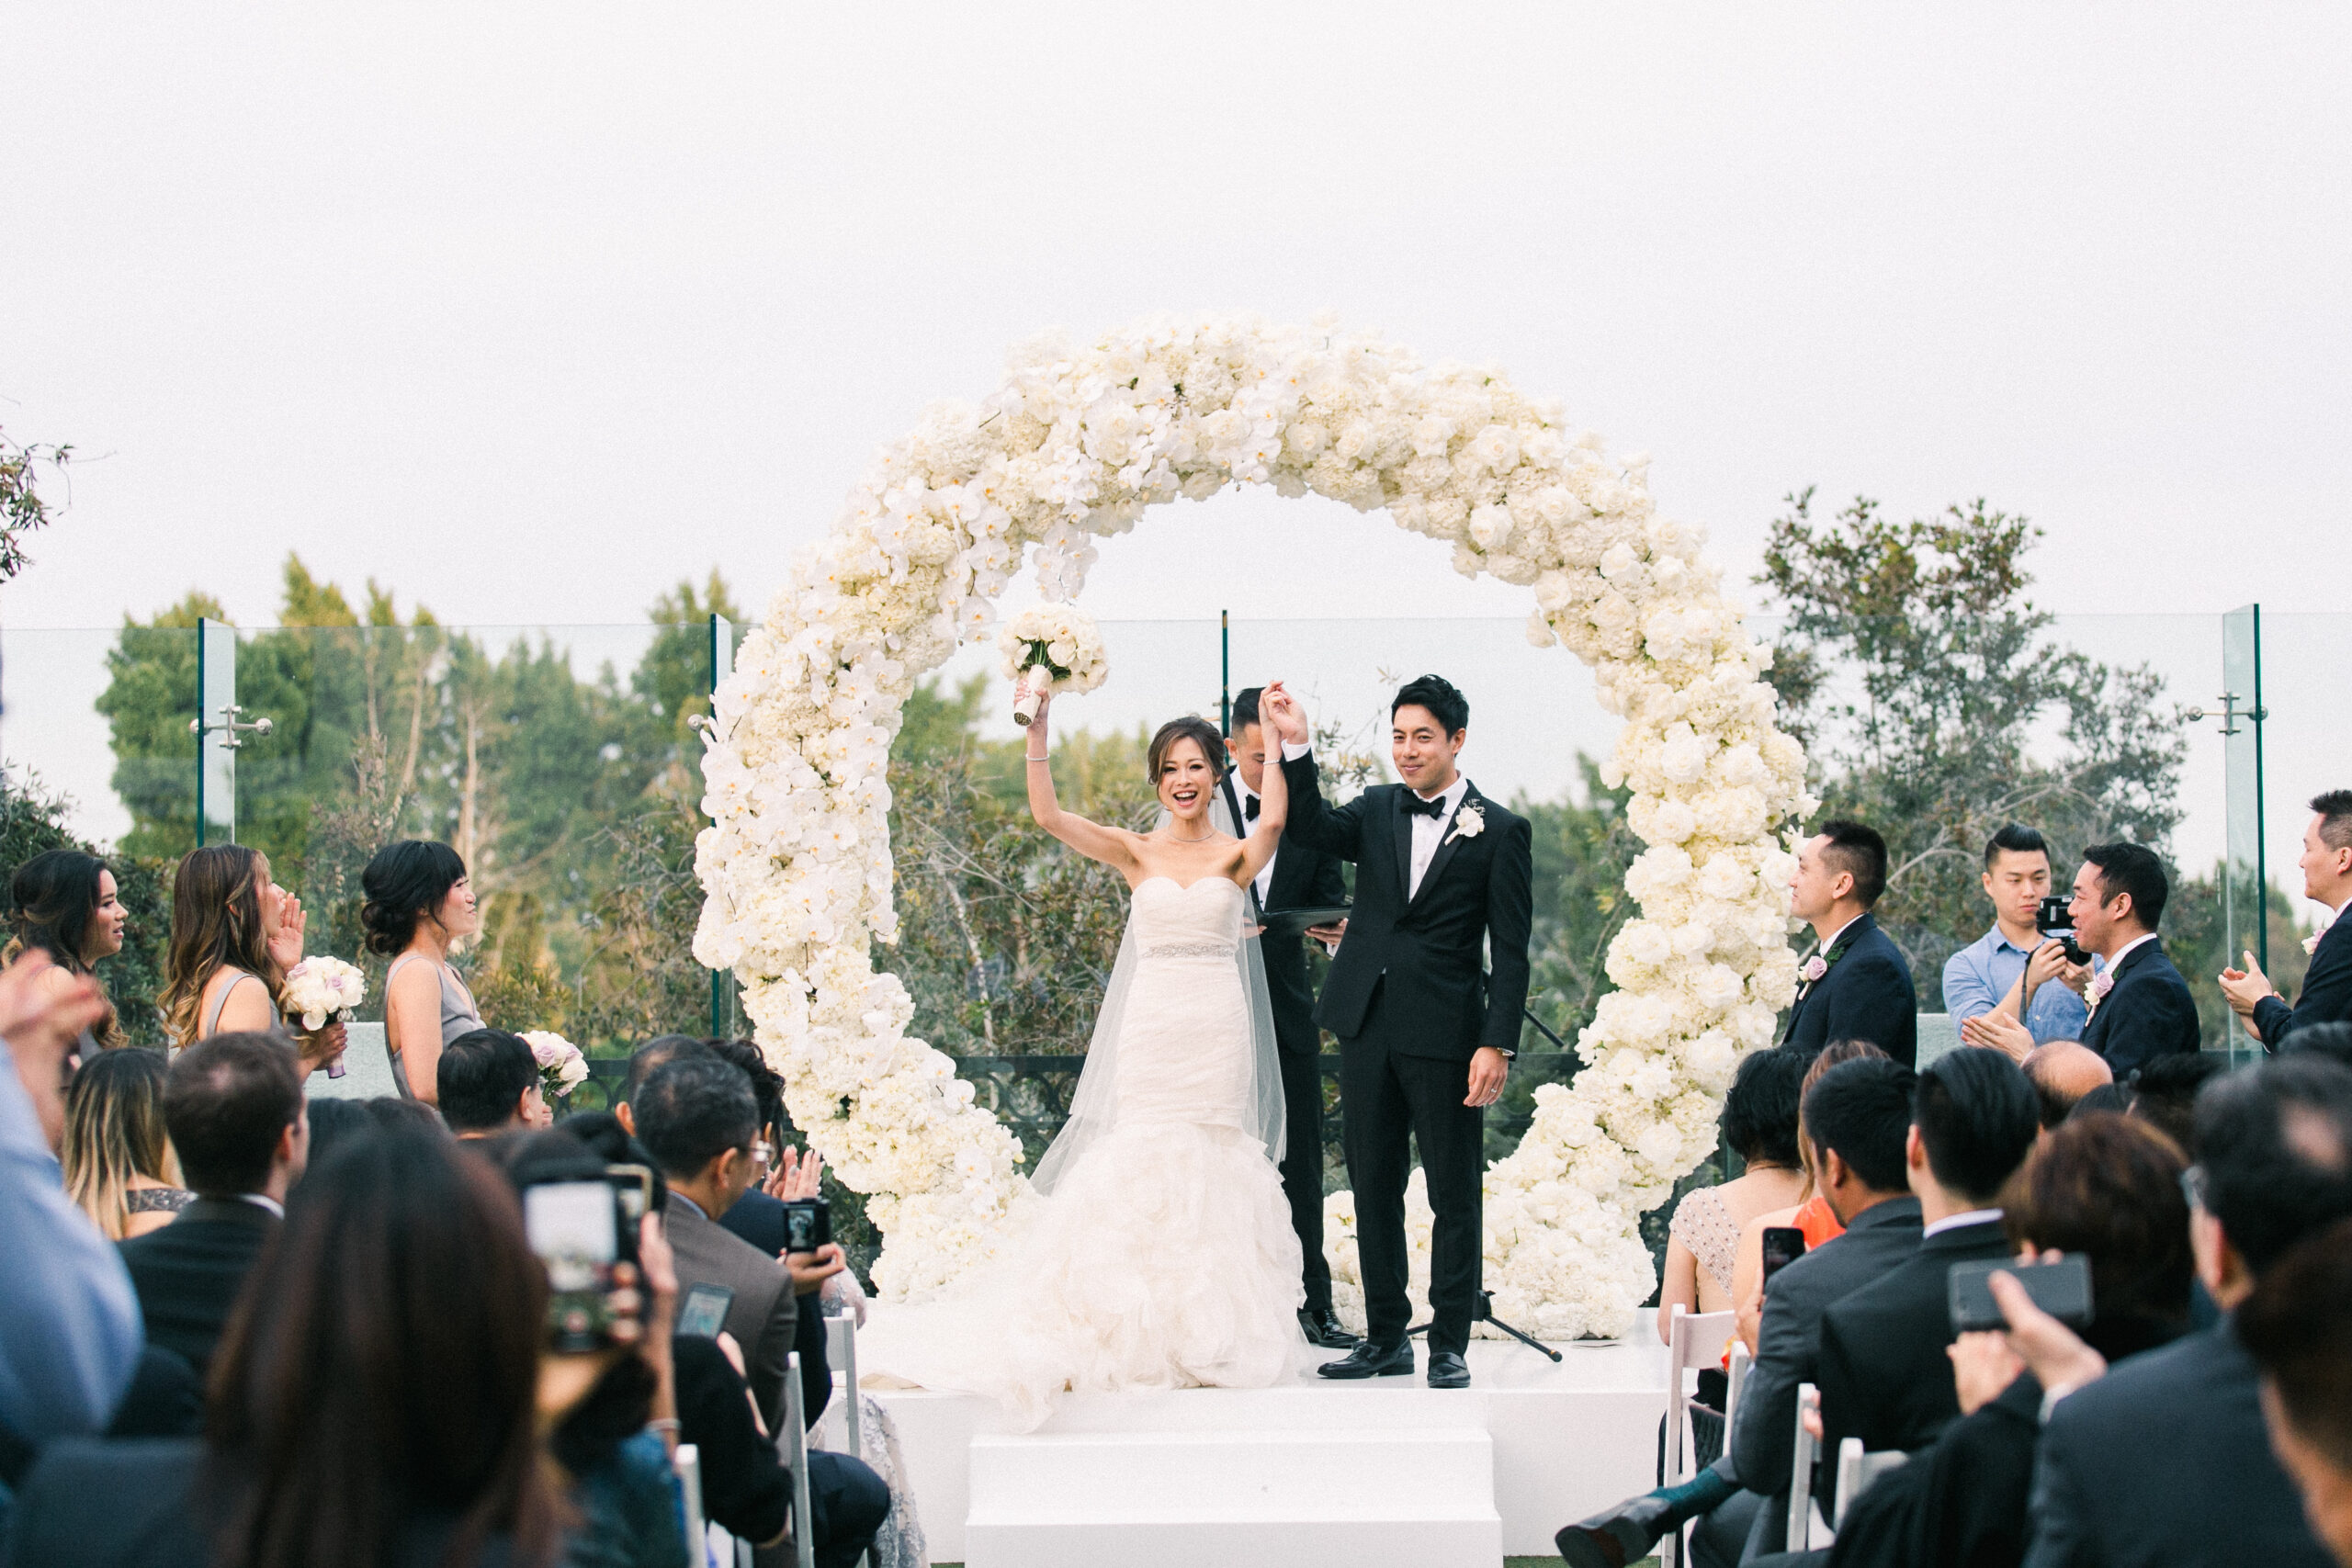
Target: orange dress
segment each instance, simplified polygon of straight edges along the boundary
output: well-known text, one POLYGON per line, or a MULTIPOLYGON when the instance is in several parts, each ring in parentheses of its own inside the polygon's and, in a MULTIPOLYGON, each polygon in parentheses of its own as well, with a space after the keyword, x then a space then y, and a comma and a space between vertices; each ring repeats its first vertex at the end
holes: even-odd
POLYGON ((1843 1234, 1845 1228, 1823 1196, 1817 1194, 1800 1206, 1793 1217, 1794 1226, 1802 1231, 1809 1251, 1843 1234))

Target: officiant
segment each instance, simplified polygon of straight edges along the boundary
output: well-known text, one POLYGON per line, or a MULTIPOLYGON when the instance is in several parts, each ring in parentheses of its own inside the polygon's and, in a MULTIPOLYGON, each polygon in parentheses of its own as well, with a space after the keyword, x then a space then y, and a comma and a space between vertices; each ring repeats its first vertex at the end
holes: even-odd
MULTIPOLYGON (((1333 1312, 1331 1277, 1323 1245, 1323 1104, 1320 1032, 1314 1019, 1316 998, 1309 973, 1306 940, 1337 941, 1341 932, 1337 926, 1306 931, 1268 931, 1260 941, 1278 1047, 1286 1114, 1285 1152, 1279 1169, 1304 1257, 1304 1304, 1298 1316, 1310 1344, 1346 1349, 1355 1343, 1333 1312)), ((1338 859, 1285 840, 1249 889, 1250 918, 1256 922, 1266 911, 1343 905, 1348 894, 1338 859)), ((1268 750, 1259 714, 1260 686, 1241 691, 1231 704, 1226 742, 1232 762, 1220 785, 1226 829, 1245 838, 1259 813, 1259 797, 1268 750)))

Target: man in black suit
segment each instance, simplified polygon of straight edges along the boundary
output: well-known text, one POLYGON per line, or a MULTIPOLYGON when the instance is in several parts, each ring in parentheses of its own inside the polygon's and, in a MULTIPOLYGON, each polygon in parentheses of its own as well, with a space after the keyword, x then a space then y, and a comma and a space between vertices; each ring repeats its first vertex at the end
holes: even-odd
POLYGON ((1810 1058, 1833 1040, 1860 1039, 1876 1044, 1906 1067, 1917 1061, 1917 996, 1906 959, 1869 913, 1885 888, 1888 861, 1884 841, 1877 831, 1857 821, 1833 820, 1800 849, 1797 870, 1791 881, 1791 913, 1812 925, 1818 942, 1801 967, 1800 987, 1780 1043, 1810 1058))
POLYGON ((1910 1069, 1884 1058, 1862 1058, 1838 1065, 1823 1075, 1804 1100, 1803 1121, 1820 1156, 1819 1190, 1847 1230, 1775 1272, 1764 1290, 1760 1309, 1742 1303, 1739 1325, 1756 1357, 1742 1393, 1729 1451, 1690 1483, 1637 1497, 1556 1533, 1555 1544, 1572 1568, 1624 1568, 1646 1556, 1659 1539, 1693 1518, 1706 1516, 1691 1539, 1691 1560, 1702 1568, 1729 1568, 1745 1555, 1751 1539, 1769 1551, 1785 1541, 1798 1386, 1817 1380, 1820 1325, 1831 1305, 1885 1275, 1917 1253, 1921 1230, 1920 1201, 1905 1190, 1905 1153, 1916 1079, 1910 1069))
POLYGON ((2302 1494, 2306 1516, 2342 1564, 2352 1565, 2352 1219, 2345 1219, 2301 1241, 2267 1269, 2236 1315, 2241 1338, 2262 1370, 2265 1412, 2273 1447, 2302 1494))
POLYGON ((2307 825, 2299 865, 2305 877, 2304 896, 2330 908, 2333 919, 2312 952, 2299 999, 2291 1009, 2274 991, 2250 952, 2245 955, 2245 970, 2225 969, 2220 977, 2222 988, 2248 1032, 2273 1053, 2292 1031, 2313 1023, 2352 1021, 2352 922, 2343 919, 2346 906, 2352 906, 2352 789, 2324 793, 2311 801, 2313 818, 2307 825))
POLYGON ((298 1055, 288 1042, 261 1033, 230 1032, 212 1036, 182 1051, 166 1078, 163 1107, 165 1124, 189 1189, 198 1195, 169 1225, 119 1244, 139 1299, 148 1341, 183 1356, 200 1377, 206 1374, 211 1355, 252 1265, 283 1217, 285 1198, 307 1164, 309 1135, 298 1055))
POLYGON ((1448 681, 1429 674, 1404 685, 1392 702, 1392 758, 1403 784, 1374 786, 1338 808, 1321 799, 1303 709, 1279 684, 1266 688, 1260 710, 1283 740, 1289 813, 1283 841, 1354 863, 1359 870, 1348 928, 1323 988, 1316 1018, 1341 1041, 1345 1140, 1366 1303, 1367 1337, 1348 1357, 1322 1367, 1324 1376, 1357 1378, 1412 1371, 1404 1196, 1416 1144, 1433 1213, 1428 1382, 1436 1388, 1469 1385, 1464 1353, 1478 1302, 1482 1245, 1483 1110, 1499 1096, 1520 1036, 1528 983, 1532 871, 1531 824, 1480 795, 1456 766, 1467 732, 1468 703, 1448 681))
MULTIPOLYGON (((1275 1030, 1286 1118, 1282 1181, 1303 1254, 1304 1303, 1298 1316, 1310 1344, 1345 1349, 1356 1342, 1333 1313, 1330 1273, 1323 1241, 1323 1097, 1320 1061, 1321 1049, 1305 937, 1269 932, 1260 942, 1275 1030)), ((1284 842, 1247 891, 1253 919, 1268 910, 1338 906, 1346 902, 1346 884, 1339 860, 1301 844, 1284 842)), ((1268 746, 1258 706, 1262 689, 1252 686, 1239 693, 1231 705, 1227 746, 1233 763, 1219 786, 1235 836, 1247 837, 1257 815, 1268 746)), ((1337 942, 1344 929, 1333 926, 1308 934, 1337 942)))
POLYGON ((2105 1058, 2118 1081, 2143 1063, 2162 1055, 2199 1051, 2201 1035, 2195 1004, 2184 979, 2164 953, 2156 932, 2168 896, 2168 881, 2160 859, 2143 845, 2122 842, 2088 847, 2075 883, 2069 910, 2080 946, 2105 959, 2105 970, 2094 979, 2090 998, 2095 1006, 2080 1043, 2105 1058))
POLYGON ((1860 1437, 1867 1451, 1914 1450, 1928 1445, 1960 1414, 1947 1349, 1955 1337, 1950 1322, 1949 1272, 1953 1264, 2010 1257, 1997 1195, 2035 1144, 2041 1131, 2036 1091, 2019 1068, 1997 1050, 1965 1048, 1947 1054, 1919 1074, 1905 1155, 1907 1184, 1920 1201, 1923 1229, 1917 1252, 1889 1273, 1829 1307, 1822 1322, 1818 1375, 1826 1455, 1836 1456, 1844 1437, 1860 1437))
POLYGON ((2267 1434, 2256 1365, 2238 1335, 2233 1312, 2295 1244, 2352 1213, 2352 1068, 2307 1054, 2216 1078, 2201 1092, 2195 1115, 2199 1163, 2191 1170, 2191 1239, 2199 1277, 2226 1314, 2220 1324, 2108 1370, 2097 1352, 2012 1293, 2007 1303, 2014 1343, 2043 1386, 2046 1415, 2037 1468, 2028 1562, 2035 1568, 2202 1568, 2258 1562, 2277 1568, 2324 1568, 2332 1560, 2313 1533, 2267 1434))

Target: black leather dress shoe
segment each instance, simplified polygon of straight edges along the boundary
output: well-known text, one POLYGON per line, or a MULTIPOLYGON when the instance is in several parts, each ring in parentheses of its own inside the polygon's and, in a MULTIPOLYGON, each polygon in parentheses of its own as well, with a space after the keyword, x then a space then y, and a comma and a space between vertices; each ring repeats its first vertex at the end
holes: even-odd
POLYGON ((1565 1527, 1555 1534, 1555 1544, 1566 1562, 1573 1568, 1623 1568, 1646 1557, 1670 1527, 1669 1505, 1657 1495, 1645 1494, 1579 1523, 1565 1527))
POLYGON ((1464 1357, 1460 1353, 1432 1351, 1429 1359, 1427 1382, 1433 1388, 1465 1388, 1470 1385, 1471 1378, 1464 1357))
POLYGON ((1357 1337, 1346 1330, 1330 1308, 1319 1309, 1301 1308, 1297 1314, 1302 1331, 1310 1344, 1325 1348, 1348 1349, 1357 1344, 1357 1337))
POLYGON ((1408 1341, 1384 1348, 1367 1339, 1357 1343, 1348 1355, 1340 1359, 1322 1364, 1318 1369, 1319 1375, 1328 1378, 1350 1380, 1393 1375, 1410 1375, 1415 1364, 1411 1343, 1408 1341))

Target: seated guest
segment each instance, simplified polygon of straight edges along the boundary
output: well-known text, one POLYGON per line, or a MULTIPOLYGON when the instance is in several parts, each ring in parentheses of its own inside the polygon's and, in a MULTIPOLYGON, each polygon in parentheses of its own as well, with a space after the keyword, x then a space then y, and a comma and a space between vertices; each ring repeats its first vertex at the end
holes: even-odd
POLYGON ((1792 1433, 1798 1384, 1816 1381, 1820 1322, 1828 1306, 1891 1270, 1917 1251, 1921 1229, 1919 1201, 1906 1190, 1905 1154, 1915 1075, 1891 1059, 1857 1059, 1831 1068, 1806 1094, 1803 1111, 1818 1156, 1821 1190, 1847 1227, 1843 1235, 1781 1269, 1764 1290, 1758 1323, 1755 1303, 1742 1303, 1743 1333, 1754 1323, 1756 1356, 1733 1427, 1730 1451, 1690 1483, 1645 1495, 1558 1532, 1555 1543, 1574 1568, 1624 1568, 1646 1556, 1660 1538, 1702 1513, 1708 1517, 1692 1539, 1692 1561, 1703 1567, 1738 1562, 1750 1540, 1784 1540, 1787 1495, 1792 1467, 1792 1433))
POLYGON ((309 1166, 317 1168, 351 1139, 374 1133, 378 1123, 359 1100, 322 1097, 306 1102, 311 1135, 309 1166))
POLYGON ((2296 1031, 2290 1042, 2281 1046, 2281 1051, 2323 1055, 2352 1067, 2352 1023, 2328 1022, 2309 1025, 2296 1031))
POLYGON ((130 1047, 96 1052, 77 1069, 66 1094, 66 1119, 61 1152, 67 1191, 113 1241, 145 1234, 167 1224, 195 1197, 186 1187, 164 1122, 163 1101, 167 1065, 162 1053, 130 1047))
POLYGON ((2090 847, 2075 879, 2070 909, 2079 945, 2105 960, 2105 970, 2092 988, 2095 1008, 2081 1042, 2106 1060, 2112 1075, 2119 1077, 2160 1055, 2199 1050, 2199 1028, 2195 1005, 2186 983, 2163 951, 2156 932, 2168 896, 2168 882, 2161 860, 2145 846, 2126 842, 2090 847))
MULTIPOLYGON (((1732 1302, 1742 1304, 1758 1294, 1762 1265, 1762 1234, 1765 1229, 1784 1227, 1799 1229, 1808 1249, 1816 1248, 1843 1232, 1843 1225, 1818 1190, 1819 1169, 1817 1152, 1804 1125, 1800 1108, 1796 1139, 1803 1172, 1801 1201, 1792 1207, 1758 1213, 1743 1228, 1734 1269, 1732 1302)), ((1826 1047, 1807 1066, 1800 1086, 1800 1102, 1826 1071, 1846 1061, 1862 1058, 1889 1059, 1878 1046, 1863 1041, 1838 1041, 1826 1047)))
POLYGON ((1791 881, 1791 913, 1811 924, 1818 942, 1800 970, 1804 977, 1781 1037, 1781 1045, 1810 1056, 1831 1041, 1849 1038, 1871 1041, 1906 1067, 1917 1062, 1917 998, 1906 959, 1869 914, 1885 887, 1888 861, 1883 840, 1875 830, 1854 821, 1831 821, 1800 851, 1797 871, 1791 881))
POLYGON ((2167 1134, 2192 1161, 2196 1156, 2193 1131, 2194 1106, 2199 1092, 2209 1079, 2229 1070, 2225 1056, 2199 1052, 2194 1055, 2177 1054, 2157 1058, 2134 1070, 2130 1086, 2132 1099, 2130 1114, 2167 1134))
POLYGON ((2246 970, 2224 969, 2219 981, 2232 1009, 2241 1017, 2248 1032, 2275 1053, 2288 1034, 2315 1023, 2352 1021, 2352 930, 2342 915, 2352 900, 2352 790, 2335 790, 2319 795, 2310 803, 2314 815, 2306 827, 2299 865, 2303 873, 2305 897, 2331 909, 2331 921, 2313 950, 2299 999, 2291 1009, 2275 992, 2249 953, 2245 955, 2246 970))
POLYGON ((562 1548, 560 1507, 538 1442, 537 1401, 548 1306, 545 1272, 528 1245, 514 1194, 492 1168, 438 1134, 395 1129, 356 1140, 295 1192, 280 1245, 271 1249, 221 1349, 207 1442, 55 1444, 28 1479, 13 1522, 13 1562, 87 1563, 92 1568, 220 1562, 266 1568, 336 1563, 421 1568, 449 1562, 552 1568, 562 1548))
POLYGON ((514 1130, 549 1126, 553 1117, 543 1098, 541 1076, 529 1044, 514 1034, 494 1029, 479 1029, 459 1036, 445 1048, 437 1064, 438 1106, 450 1130, 460 1139, 482 1138, 514 1130))
POLYGON ((2034 1049, 2019 1064, 2037 1098, 2040 1124, 2046 1132, 2063 1123, 2084 1095, 2113 1081, 2113 1073, 2104 1057, 2075 1042, 2055 1042, 2034 1049))
POLYGON ((759 1169, 753 1183, 719 1219, 722 1225, 770 1256, 780 1256, 786 1248, 784 1195, 770 1190, 781 1174, 783 1145, 779 1134, 786 1122, 780 1082, 757 1046, 747 1041, 706 1041, 705 1044, 716 1055, 742 1070, 754 1091, 761 1128, 754 1148, 759 1169))
POLYGON ((1802 1200, 1806 1178, 1797 1149, 1800 1090, 1806 1068, 1792 1053, 1770 1050, 1755 1052, 1741 1062, 1724 1100, 1721 1122, 1723 1144, 1741 1156, 1746 1168, 1740 1177, 1716 1187, 1696 1189, 1683 1195, 1672 1215, 1657 1323, 1661 1342, 1668 1341, 1675 1304, 1693 1314, 1730 1311, 1736 1302, 1731 1293, 1739 1236, 1744 1227, 1759 1213, 1789 1208, 1802 1200))
POLYGON ((1867 1451, 1916 1450, 1928 1444, 1958 1415, 1945 1348, 1951 1343, 1949 1276, 1954 1263, 2004 1258, 2010 1255, 1998 1194, 2031 1149, 2040 1132, 2035 1093, 2017 1066, 1998 1052, 1966 1049, 1948 1053, 1918 1076, 1905 1154, 1907 1185, 1919 1200, 1924 1230, 1915 1255, 1826 1309, 1820 1324, 1819 1374, 1824 1453, 1835 1455, 1845 1437, 1860 1437, 1867 1451))
MULTIPOLYGON (((2311 1530, 2293 1486, 2271 1449, 2261 1407, 2258 1371, 2230 1319, 2105 1372, 2103 1359, 2014 1293, 2003 1300, 2020 1348, 2053 1403, 2041 1435, 2028 1561, 2039 1566, 2098 1563, 2114 1568, 2196 1568, 2248 1563, 2319 1568, 2331 1559, 2311 1530), (2071 1347, 2063 1357, 2036 1348, 2052 1341, 2071 1347)), ((2199 1274, 2223 1313, 2232 1314, 2295 1244, 2352 1214, 2352 1070, 2312 1055, 2293 1055, 2215 1079, 2199 1097, 2190 1229, 2199 1274)))
POLYGON ((45 954, 32 952, 0 970, 0 1234, 8 1248, 8 1268, 0 1277, 0 1481, 13 1477, 37 1444, 101 1429, 130 1382, 141 1354, 138 1303, 117 1247, 106 1240, 64 1192, 48 1129, 63 1122, 58 1093, 63 1062, 83 1032, 105 1017, 107 1003, 89 976, 71 976, 62 985, 48 978, 54 967, 45 954))
MULTIPOLYGON (((2187 1326, 2191 1266, 2187 1204, 2179 1182, 2186 1165, 2176 1145, 2148 1126, 2110 1116, 2072 1121, 2041 1142, 2004 1194, 2007 1232, 2012 1244, 2037 1256, 2051 1249, 2088 1259, 2097 1314, 2083 1337, 2109 1362, 2144 1352, 2177 1338, 2187 1326)), ((2013 1568, 2023 1561, 2043 1390, 1997 1332, 1959 1336, 1951 1352, 1960 1416, 1929 1449, 1861 1494, 1839 1527, 1836 1560, 1927 1568, 2013 1568)))
POLYGON ((2081 1098, 2068 1113, 2069 1122, 2100 1114, 2120 1115, 2128 1113, 2132 1100, 2128 1090, 2121 1086, 2110 1082, 2096 1086, 2081 1098))
POLYGON ((1942 972, 1943 1006, 1968 1044, 1995 1044, 1968 1029, 1971 1021, 1993 1014, 2020 1027, 2021 1037, 2032 1045, 2078 1038, 2089 1016, 2081 994, 2091 982, 2090 969, 2067 964, 2063 942, 2041 936, 2036 922, 2041 902, 2052 890, 2052 863, 2046 841, 2038 830, 2013 822, 1997 831, 1985 846, 1981 884, 1995 910, 1995 924, 1980 940, 1951 955, 1942 972))
POLYGON ((2352 1568, 2352 1220, 2345 1220, 2299 1243, 2267 1270, 2238 1312, 2239 1335, 2261 1370, 2263 1404, 2271 1443, 2301 1494, 2306 1518, 2343 1568, 2352 1568))
POLYGON ((283 1041, 267 1034, 232 1032, 209 1036, 180 1053, 167 1077, 163 1113, 189 1189, 198 1195, 169 1226, 121 1243, 122 1256, 137 1291, 149 1341, 177 1352, 203 1377, 250 1269, 283 1218, 285 1199, 307 1164, 309 1135, 300 1060, 283 1041))

